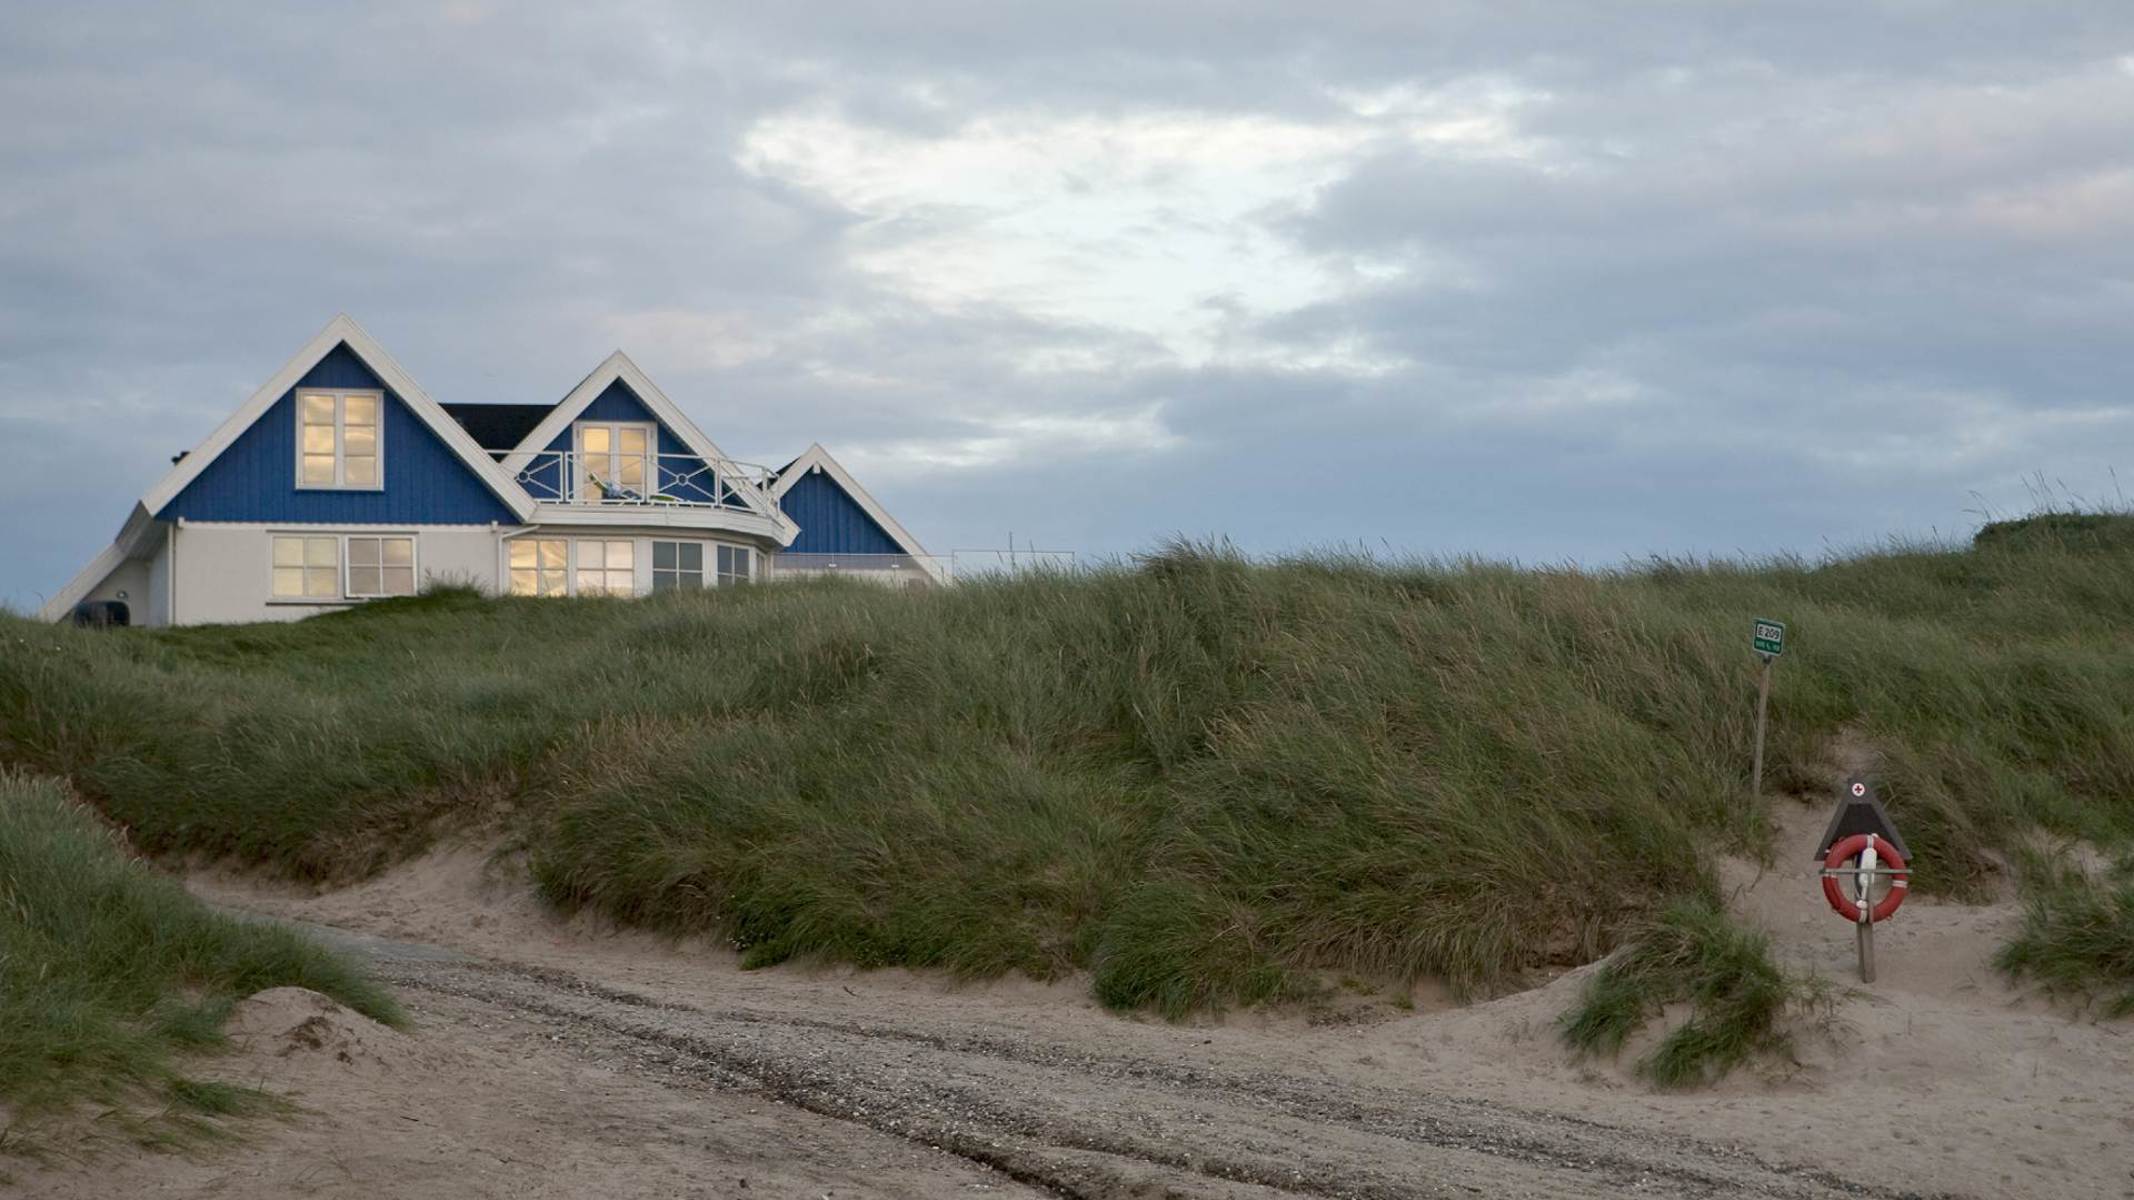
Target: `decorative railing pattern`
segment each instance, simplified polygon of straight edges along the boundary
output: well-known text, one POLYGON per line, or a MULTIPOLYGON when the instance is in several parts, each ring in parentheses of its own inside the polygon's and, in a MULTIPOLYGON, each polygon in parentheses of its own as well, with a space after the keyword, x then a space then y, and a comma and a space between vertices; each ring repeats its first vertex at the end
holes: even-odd
POLYGON ((763 486, 769 477, 765 468, 724 460, 708 460, 692 455, 659 454, 583 453, 572 451, 542 451, 535 454, 513 477, 537 502, 576 505, 681 506, 753 511, 742 488, 763 486))

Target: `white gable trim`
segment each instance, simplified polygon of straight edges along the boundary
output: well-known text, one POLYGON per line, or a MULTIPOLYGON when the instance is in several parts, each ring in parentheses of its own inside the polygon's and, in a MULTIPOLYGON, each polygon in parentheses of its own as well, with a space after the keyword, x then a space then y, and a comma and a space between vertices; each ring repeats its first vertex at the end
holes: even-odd
POLYGON ((809 471, 819 468, 831 477, 909 556, 926 557, 927 553, 917 540, 878 503, 820 443, 815 443, 781 473, 770 488, 772 498, 780 500, 809 471))
POLYGON ((781 530, 780 542, 790 542, 799 530, 767 494, 735 467, 732 460, 620 350, 615 351, 568 394, 503 461, 502 471, 515 478, 533 462, 535 456, 570 429, 574 421, 612 384, 619 381, 629 388, 656 420, 674 434, 693 455, 725 471, 732 486, 752 510, 771 521, 781 530))
POLYGON ((457 422, 451 418, 365 330, 344 313, 336 317, 239 407, 227 420, 187 454, 140 501, 149 514, 158 513, 208 467, 322 359, 343 343, 523 521, 534 512, 534 500, 507 473, 500 470, 457 422))
POLYGON ((40 608, 39 617, 52 623, 67 618, 75 606, 125 562, 135 557, 148 548, 149 535, 156 525, 145 509, 137 506, 130 514, 117 538, 86 565, 40 608))
POLYGON ((116 541, 103 550, 41 607, 39 617, 46 622, 56 622, 66 618, 88 593, 112 574, 128 557, 122 544, 116 541))

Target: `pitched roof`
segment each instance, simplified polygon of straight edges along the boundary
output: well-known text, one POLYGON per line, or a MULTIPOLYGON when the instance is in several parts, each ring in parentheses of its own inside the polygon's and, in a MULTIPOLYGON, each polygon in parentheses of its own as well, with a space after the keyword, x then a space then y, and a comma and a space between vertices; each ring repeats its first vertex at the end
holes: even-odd
POLYGON ((782 499, 810 470, 821 469, 908 555, 924 558, 928 553, 914 536, 892 517, 820 443, 813 443, 808 450, 779 470, 769 489, 773 499, 782 499))
POLYGON ((440 406, 464 428, 478 445, 499 459, 517 448, 554 408, 552 404, 492 403, 445 403, 440 406))
POLYGON ((799 529, 768 494, 754 482, 623 352, 618 349, 598 366, 519 441, 513 453, 502 460, 502 469, 513 476, 524 470, 544 448, 570 428, 572 422, 613 383, 620 381, 695 457, 719 468, 735 493, 755 512, 771 521, 780 532, 781 544, 789 543, 799 529))
POLYGON ((344 344, 508 507, 523 520, 533 515, 535 501, 412 378, 351 316, 338 315, 203 441, 178 459, 164 478, 141 498, 140 506, 151 514, 159 513, 322 359, 344 344))
POLYGON ((40 614, 43 619, 53 622, 62 619, 121 563, 144 552, 151 544, 158 524, 146 509, 137 503, 112 544, 99 553, 42 606, 40 614))

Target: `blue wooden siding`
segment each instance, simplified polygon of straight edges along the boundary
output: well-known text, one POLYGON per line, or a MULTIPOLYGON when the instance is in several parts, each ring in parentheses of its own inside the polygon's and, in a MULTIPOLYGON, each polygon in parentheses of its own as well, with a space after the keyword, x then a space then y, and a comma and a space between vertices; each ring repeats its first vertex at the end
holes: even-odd
MULTIPOLYGON (((611 383, 546 449, 556 453, 575 450, 575 424, 581 422, 611 422, 654 423, 657 427, 657 452, 661 457, 657 474, 658 493, 688 502, 715 503, 718 490, 716 475, 681 439, 651 412, 633 390, 619 379, 611 383)), ((536 496, 556 495, 558 457, 538 459, 526 472, 536 496)))
POLYGON ((787 552, 810 554, 901 554, 906 552, 827 472, 808 471, 781 498, 782 509, 802 530, 787 552))
POLYGON ((158 513, 159 519, 320 524, 452 524, 519 523, 511 509, 344 344, 335 348, 158 513), (300 490, 296 487, 296 389, 315 388, 383 390, 382 491, 300 490))

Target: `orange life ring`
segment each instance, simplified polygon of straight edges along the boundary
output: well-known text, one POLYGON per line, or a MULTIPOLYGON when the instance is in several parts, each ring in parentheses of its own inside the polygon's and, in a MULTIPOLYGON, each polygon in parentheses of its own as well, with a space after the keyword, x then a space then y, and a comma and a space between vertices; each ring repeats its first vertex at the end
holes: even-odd
POLYGON ((1902 856, 1892 844, 1878 835, 1855 834, 1835 842, 1825 859, 1822 881, 1825 898, 1835 912, 1848 921, 1858 923, 1861 909, 1840 886, 1840 877, 1829 873, 1841 869, 1845 863, 1858 856, 1872 844, 1880 861, 1885 862, 1894 871, 1890 891, 1869 913, 1870 923, 1887 920, 1902 903, 1909 890, 1906 864, 1902 856))

